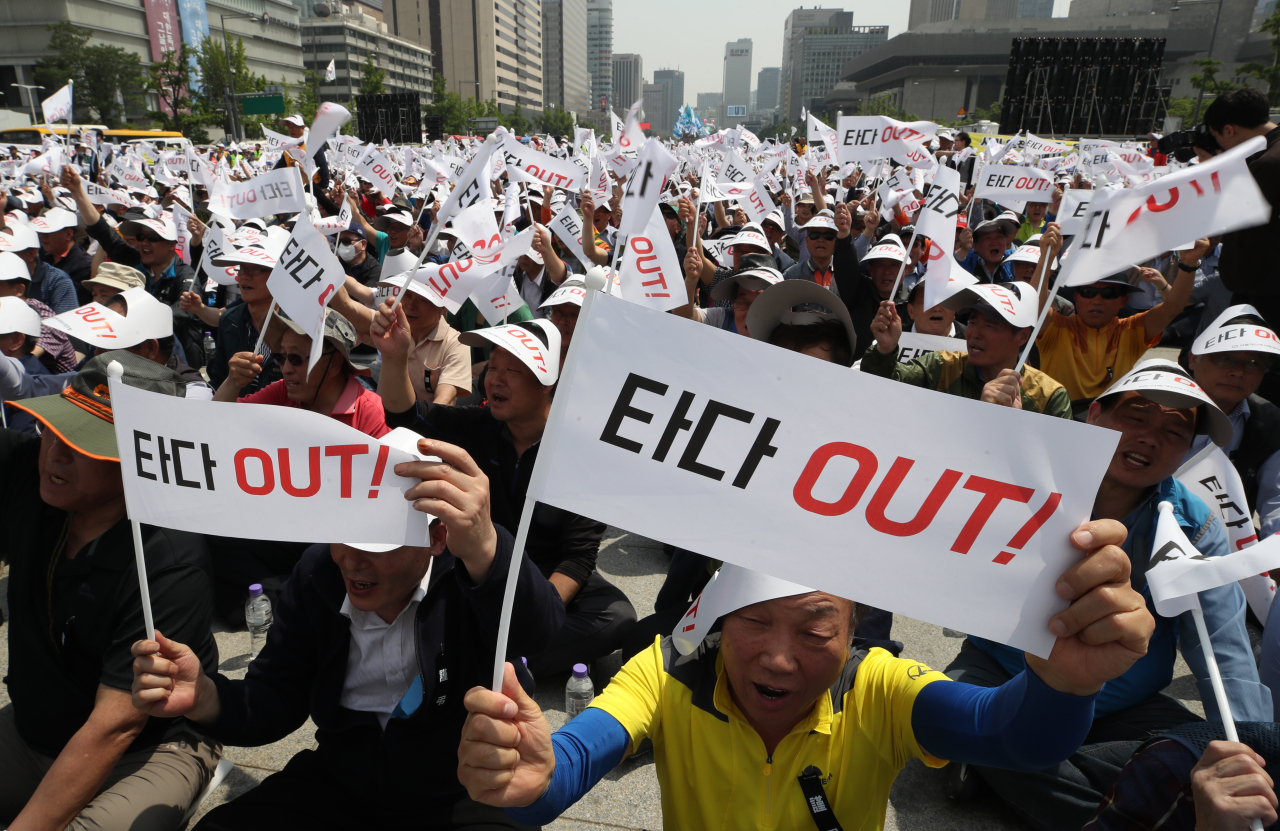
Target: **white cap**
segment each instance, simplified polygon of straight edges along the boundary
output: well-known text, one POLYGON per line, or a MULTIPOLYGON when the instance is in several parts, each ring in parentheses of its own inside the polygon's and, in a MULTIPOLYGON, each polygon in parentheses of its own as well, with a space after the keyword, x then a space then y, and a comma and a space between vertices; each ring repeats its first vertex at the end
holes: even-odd
POLYGON ((413 270, 418 261, 417 255, 406 249, 397 254, 393 255, 388 254, 383 261, 379 276, 380 280, 385 280, 413 270))
MULTIPOLYGON (((418 441, 424 437, 404 427, 398 427, 382 437, 377 441, 392 448, 409 454, 419 461, 429 461, 438 462, 443 461, 438 457, 422 455, 418 450, 418 441)), ((369 553, 384 553, 403 547, 398 544, 370 543, 345 543, 350 547, 369 553)), ((430 539, 423 543, 430 546, 430 539)), ((434 516, 430 521, 434 521, 434 516)))
POLYGON ((718 301, 730 301, 734 295, 734 287, 738 286, 750 290, 764 290, 783 281, 781 273, 774 269, 766 267, 758 267, 736 273, 718 283, 711 291, 711 299, 718 301))
POLYGON ((32 220, 29 226, 38 233, 50 233, 70 228, 75 228, 78 224, 78 218, 76 214, 62 207, 56 207, 46 211, 43 215, 32 220))
POLYGON ((94 346, 106 349, 123 349, 135 346, 148 340, 173 336, 173 310, 149 294, 145 288, 139 287, 122 292, 117 296, 124 300, 127 310, 127 316, 118 313, 104 304, 92 303, 49 318, 46 325, 94 346))
POLYGON ((1038 296, 1035 289, 1030 284, 1021 282, 1010 282, 1001 284, 982 284, 969 286, 957 292, 942 302, 943 307, 956 311, 975 306, 984 306, 992 308, 1007 322, 1019 329, 1035 326, 1038 310, 1038 296))
POLYGON ((860 261, 864 262, 877 259, 888 259, 900 263, 906 260, 907 254, 906 250, 895 238, 890 240, 887 236, 884 240, 872 247, 860 261))
POLYGON ((6 232, 0 232, 0 251, 14 252, 32 249, 39 249, 40 243, 36 232, 28 225, 8 224, 6 232))
POLYGON ((279 259, 258 241, 238 248, 232 246, 223 251, 222 255, 210 260, 213 265, 219 267, 227 267, 243 265, 259 266, 263 268, 274 269, 279 259))
POLYGON ((580 307, 585 299, 586 289, 584 282, 580 279, 568 279, 563 282, 547 299, 540 304, 539 309, 548 308, 554 306, 569 303, 580 307))
POLYGON ((771 222, 775 224, 777 228, 785 230, 785 226, 782 211, 775 209, 761 222, 761 226, 765 222, 771 222))
POLYGON ((302 127, 306 126, 304 119, 300 114, 294 114, 280 120, 284 123, 292 124, 296 126, 302 127))
POLYGON ((1224 447, 1232 441, 1234 431, 1230 420, 1185 370, 1176 363, 1162 359, 1150 359, 1140 363, 1105 390, 1096 400, 1124 392, 1135 391, 1156 404, 1179 409, 1193 409, 1205 405, 1208 418, 1202 422, 1205 431, 1217 446, 1224 447))
POLYGON ((30 270, 25 260, 8 251, 0 251, 0 281, 23 280, 31 283, 30 270))
POLYGON ((378 293, 378 302, 389 296, 394 297, 404 290, 407 282, 408 291, 424 298, 438 308, 446 308, 446 300, 428 284, 411 278, 409 271, 413 266, 412 261, 404 272, 380 278, 376 285, 394 290, 378 293))
POLYGON ((807 223, 801 227, 806 231, 823 229, 837 231, 837 227, 832 216, 824 212, 816 215, 807 223))
POLYGON ((711 579, 672 632, 673 643, 680 655, 688 655, 697 650, 716 621, 723 616, 751 605, 779 598, 812 593, 812 589, 725 562, 711 579))
POLYGON ((1039 245, 1029 244, 1023 244, 1017 248, 1014 252, 1005 258, 1004 262, 1022 262, 1035 264, 1039 262, 1041 251, 1039 245))
POLYGON ((1247 304, 1229 306, 1197 337, 1191 348, 1191 353, 1197 356, 1221 352, 1250 351, 1280 356, 1280 342, 1275 331, 1267 326, 1265 320, 1255 307, 1247 304), (1232 323, 1239 318, 1251 318, 1232 323))
POLYGON ((484 347, 487 342, 501 347, 516 357, 532 371, 541 384, 548 386, 554 385, 558 379, 561 347, 561 336, 559 331, 549 320, 537 319, 529 321, 490 327, 461 334, 459 339, 464 345, 484 347))
POLYGON ((753 246, 760 249, 766 254, 771 253, 772 249, 760 225, 751 221, 743 226, 739 232, 728 242, 734 246, 753 246))
POLYGON ((857 335, 847 308, 840 298, 830 290, 810 280, 785 280, 766 289, 751 305, 746 322, 751 338, 767 342, 778 324, 809 325, 831 320, 838 320, 844 327, 852 355, 857 356, 857 335))
POLYGON ((10 334, 18 331, 32 337, 39 337, 41 333, 41 319, 39 313, 29 306, 23 298, 12 296, 0 297, 0 334, 10 334))
POLYGON ((136 219, 121 223, 121 233, 126 236, 135 236, 142 231, 147 230, 154 232, 165 241, 177 241, 177 229, 171 218, 167 217, 160 218, 152 218, 136 219))

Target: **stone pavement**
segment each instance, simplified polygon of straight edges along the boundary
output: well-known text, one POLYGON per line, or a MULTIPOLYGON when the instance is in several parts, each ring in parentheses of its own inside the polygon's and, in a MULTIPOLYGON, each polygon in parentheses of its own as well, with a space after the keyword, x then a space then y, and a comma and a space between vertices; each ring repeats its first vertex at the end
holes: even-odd
MULTIPOLYGON (((952 805, 944 795, 945 773, 927 768, 913 759, 893 786, 885 829, 893 831, 1026 831, 1027 826, 990 795, 963 806, 952 805)), ((561 818, 547 828, 556 831, 600 831, 604 829, 662 829, 660 797, 652 753, 625 762, 561 818)), ((611 527, 603 540, 598 563, 601 572, 628 594, 641 617, 649 614, 664 577, 668 560, 658 543, 611 527)), ((237 764, 230 776, 206 801, 196 817, 246 791, 283 766, 296 752, 314 746, 314 729, 310 722, 282 741, 259 748, 226 748, 226 755, 237 764)), ((945 636, 941 627, 898 616, 892 635, 906 644, 905 655, 939 669, 945 666, 959 650, 960 639, 945 636)), ((242 677, 247 665, 248 633, 219 631, 217 635, 222 671, 232 677, 242 677)), ((537 698, 554 729, 565 722, 563 691, 567 675, 539 678, 537 698)), ((1168 692, 1202 715, 1198 694, 1186 664, 1179 658, 1168 692)), ((7 624, 0 627, 0 678, 8 671, 7 624)), ((0 576, 0 606, 7 613, 7 576, 0 576)), ((8 704, 7 691, 0 685, 0 707, 8 704)))

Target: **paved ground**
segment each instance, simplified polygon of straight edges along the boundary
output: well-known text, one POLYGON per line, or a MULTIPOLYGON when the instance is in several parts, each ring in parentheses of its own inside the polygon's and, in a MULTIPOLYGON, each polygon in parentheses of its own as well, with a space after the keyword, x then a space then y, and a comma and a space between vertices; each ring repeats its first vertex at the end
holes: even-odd
MULTIPOLYGON (((890 831, 1022 831, 1028 827, 990 796, 964 806, 952 805, 944 795, 944 773, 913 762, 900 774, 891 795, 886 827, 890 831)), ((637 760, 625 762, 562 818, 548 827, 557 831, 580 831, 584 829, 661 829, 660 795, 651 753, 637 760)), ((650 613, 668 562, 657 543, 610 528, 601 547, 599 569, 627 593, 641 617, 650 613)), ((262 748, 226 748, 226 755, 237 763, 234 771, 203 805, 197 816, 253 787, 265 777, 282 768, 293 754, 314 744, 313 730, 310 723, 286 739, 262 748)), ((905 655, 940 669, 959 651, 960 639, 946 636, 939 626, 898 617, 892 635, 906 644, 905 655)), ((217 634, 222 671, 233 677, 241 677, 247 664, 248 634, 222 631, 217 634)), ((554 728, 565 722, 563 689, 567 676, 540 677, 538 699, 554 728)), ((1186 665, 1179 659, 1169 691, 1202 715, 1203 711, 1186 665)), ((8 651, 6 626, 0 626, 0 678, 8 671, 8 651)), ((0 606, 7 612, 7 576, 0 576, 0 606)), ((0 707, 8 703, 7 691, 0 687, 0 707)))

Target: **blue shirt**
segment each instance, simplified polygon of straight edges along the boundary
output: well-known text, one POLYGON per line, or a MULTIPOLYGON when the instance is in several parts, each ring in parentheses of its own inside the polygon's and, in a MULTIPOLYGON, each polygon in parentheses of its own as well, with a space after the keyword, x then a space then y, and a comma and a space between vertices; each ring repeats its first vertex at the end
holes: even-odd
MULTIPOLYGON (((1221 721, 1191 612, 1186 612, 1171 620, 1157 614, 1145 578, 1156 528, 1158 503, 1167 500, 1172 504, 1177 522, 1200 553, 1206 556, 1222 556, 1229 553, 1228 537, 1219 517, 1197 496, 1172 477, 1161 482, 1154 492, 1122 521, 1130 533, 1122 547, 1129 555, 1132 564, 1131 585, 1141 591, 1157 624, 1146 653, 1123 675, 1107 683, 1099 695, 1094 712, 1101 717, 1135 706, 1171 683, 1178 644, 1181 639, 1182 653, 1195 678, 1208 720, 1221 721)), ((1272 721, 1271 693, 1260 681, 1245 626, 1246 598, 1237 582, 1198 594, 1234 719, 1238 721, 1272 721)), ((974 644, 997 659, 1011 675, 1020 672, 1026 667, 1022 650, 970 636, 974 644)))
MULTIPOLYGON (((1009 282, 1014 280, 1011 268, 1008 262, 1002 262, 995 270, 993 280, 988 276, 984 262, 979 256, 976 249, 971 249, 967 256, 963 258, 955 257, 963 269, 978 278, 980 283, 1009 282)), ((1013 252, 1012 248, 1005 252, 1006 259, 1013 252)))
POLYGON ((38 263, 32 278, 29 296, 44 303, 53 309, 57 315, 78 308, 78 302, 74 283, 66 272, 42 261, 38 263))

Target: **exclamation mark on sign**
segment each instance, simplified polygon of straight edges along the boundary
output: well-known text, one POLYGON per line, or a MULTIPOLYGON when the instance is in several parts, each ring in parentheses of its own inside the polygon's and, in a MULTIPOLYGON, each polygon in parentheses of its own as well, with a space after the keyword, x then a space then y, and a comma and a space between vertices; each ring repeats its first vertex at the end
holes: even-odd
MULTIPOLYGON (((1030 539, 1045 523, 1056 510, 1062 498, 1060 493, 1051 493, 1046 502, 1014 536, 1006 546, 1018 550, 1022 549, 1030 539)), ((1007 564, 1015 557, 1015 553, 1003 551, 993 558, 993 562, 1000 564, 1007 564)))
POLYGON ((381 483, 389 453, 389 446, 385 445, 380 445, 379 452, 376 462, 371 483, 371 489, 368 493, 368 498, 375 498, 379 495, 377 488, 381 483))

